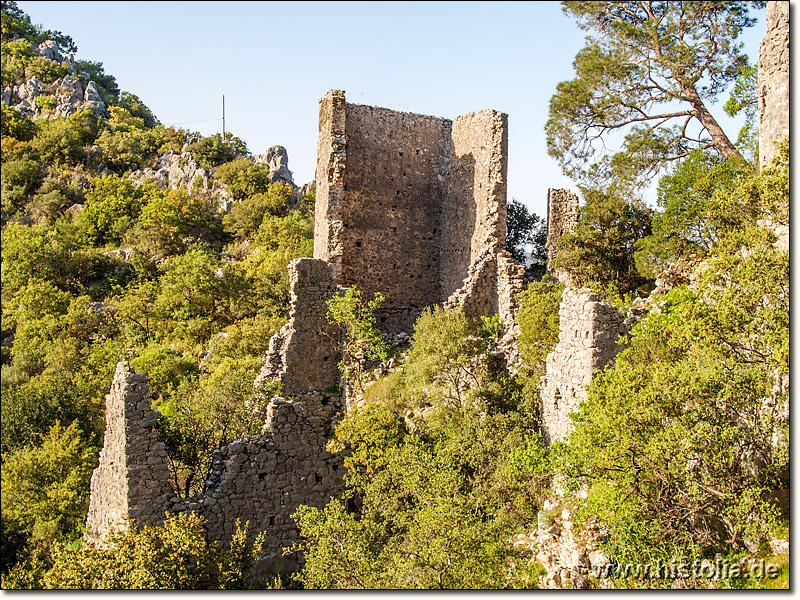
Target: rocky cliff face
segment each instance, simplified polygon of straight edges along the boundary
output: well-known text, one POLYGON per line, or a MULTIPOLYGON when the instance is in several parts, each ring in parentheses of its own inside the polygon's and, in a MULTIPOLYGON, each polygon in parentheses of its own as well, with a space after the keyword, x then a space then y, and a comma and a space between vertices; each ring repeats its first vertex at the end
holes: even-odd
POLYGON ((84 85, 80 79, 89 80, 88 73, 78 73, 74 65, 74 59, 71 53, 64 57, 59 54, 56 43, 51 40, 47 40, 38 46, 33 48, 34 52, 46 59, 69 67, 70 73, 49 84, 44 83, 34 76, 18 86, 6 86, 2 91, 1 97, 2 103, 12 107, 29 119, 65 118, 81 110, 88 110, 99 117, 108 118, 107 108, 94 82, 90 80, 84 85), (40 96, 48 101, 37 100, 40 96))

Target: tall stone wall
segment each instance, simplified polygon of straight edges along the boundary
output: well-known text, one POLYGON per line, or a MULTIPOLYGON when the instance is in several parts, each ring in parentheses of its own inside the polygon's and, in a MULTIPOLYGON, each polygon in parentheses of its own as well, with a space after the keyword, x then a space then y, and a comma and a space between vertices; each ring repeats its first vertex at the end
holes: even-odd
POLYGON ((160 413, 151 409, 147 377, 133 372, 127 362, 119 362, 110 392, 106 397, 106 427, 99 465, 92 474, 90 502, 85 531, 86 538, 100 545, 108 532, 127 529, 129 519, 135 519, 142 525, 157 525, 163 520, 164 512, 172 495, 164 445, 157 440, 157 434, 153 428, 160 413))
POLYGON ((378 318, 379 325, 385 332, 410 331, 423 307, 443 303, 452 297, 454 304, 466 299, 463 292, 476 286, 468 281, 481 261, 481 278, 486 280, 485 265, 490 262, 494 271, 489 275, 490 291, 482 284, 480 294, 492 294, 491 301, 469 300, 470 306, 486 306, 487 315, 498 311, 498 256, 504 252, 506 223, 507 115, 491 110, 479 111, 452 120, 347 103, 342 91, 332 91, 320 100, 320 131, 317 170, 317 203, 315 209, 315 258, 331 262, 338 286, 360 288, 368 298, 379 291, 387 298, 378 318))
POLYGON ((336 295, 338 289, 334 281, 334 269, 332 265, 324 261, 307 258, 293 260, 288 267, 290 283, 290 308, 289 321, 271 338, 265 363, 255 383, 257 387, 266 381, 277 379, 284 383, 283 393, 289 396, 310 391, 326 389, 339 382, 338 361, 339 328, 327 321, 328 301, 336 295))
POLYGON ((563 293, 559 311, 559 340, 554 351, 546 357, 546 373, 541 382, 541 417, 544 442, 548 444, 566 436, 571 428, 570 414, 577 410, 581 402, 587 399, 587 389, 595 373, 609 364, 624 347, 617 343, 619 336, 629 332, 624 318, 613 305, 603 302, 590 288, 576 289, 567 287, 563 293))
POLYGON ((777 143, 789 136, 790 99, 789 92, 789 61, 790 57, 789 42, 789 0, 774 1, 767 2, 766 15, 766 35, 760 44, 758 77, 759 125, 759 162, 762 169, 769 166, 777 154, 777 143))
POLYGON ((471 266, 477 262, 488 252, 494 254, 505 247, 506 231, 506 205, 507 201, 506 182, 508 146, 507 115, 491 110, 484 110, 460 116, 452 122, 449 163, 444 200, 441 209, 442 230, 437 240, 442 273, 442 297, 447 298, 462 286, 471 266))
POLYGON ((547 232, 546 249, 548 257, 547 273, 563 282, 567 283, 568 275, 564 270, 556 270, 552 265, 557 255, 557 247, 559 239, 566 233, 573 233, 577 230, 579 214, 579 198, 568 190, 550 188, 548 192, 547 207, 547 232))

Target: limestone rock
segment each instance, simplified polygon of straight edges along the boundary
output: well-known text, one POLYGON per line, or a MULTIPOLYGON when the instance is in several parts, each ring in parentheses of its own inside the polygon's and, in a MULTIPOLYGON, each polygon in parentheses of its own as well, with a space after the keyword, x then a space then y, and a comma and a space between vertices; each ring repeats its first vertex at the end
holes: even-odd
POLYGON ((256 165, 267 165, 269 168, 269 176, 272 182, 279 182, 289 184, 295 188, 291 171, 288 168, 288 154, 285 148, 279 145, 270 148, 263 154, 254 156, 254 161, 256 165))

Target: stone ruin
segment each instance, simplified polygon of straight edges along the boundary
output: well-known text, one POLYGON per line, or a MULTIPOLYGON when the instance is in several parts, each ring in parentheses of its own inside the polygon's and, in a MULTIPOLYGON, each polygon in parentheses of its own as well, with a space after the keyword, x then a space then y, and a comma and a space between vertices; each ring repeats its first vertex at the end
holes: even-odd
POLYGON ((470 316, 499 314, 506 328, 514 326, 514 295, 523 288, 523 271, 505 250, 506 228, 507 115, 491 110, 469 113, 452 120, 347 103, 343 92, 334 90, 321 99, 316 190, 314 258, 331 263, 337 284, 344 287, 356 286, 369 298, 378 291, 387 298, 378 320, 382 330, 391 333, 410 331, 423 308, 439 303, 460 308, 470 316))
POLYGON ((548 189, 547 207, 547 237, 545 246, 548 258, 547 273, 566 284, 569 274, 563 270, 557 270, 552 266, 557 254, 558 241, 566 233, 573 233, 577 230, 579 215, 579 201, 578 196, 566 189, 548 189))
POLYGON ((460 309, 472 316, 500 314, 507 335, 514 335, 515 296, 523 289, 523 270, 505 249, 507 142, 507 116, 492 110, 479 111, 451 120, 346 103, 343 91, 332 91, 321 99, 315 218, 314 258, 297 259, 290 264, 290 320, 272 339, 256 387, 278 379, 285 395, 270 400, 261 436, 234 442, 216 451, 203 491, 192 498, 177 498, 170 487, 166 453, 154 427, 159 414, 151 408, 146 377, 132 372, 127 362, 119 363, 106 404, 106 431, 99 467, 93 472, 85 538, 102 546, 110 532, 136 525, 153 525, 162 522, 166 513, 193 511, 205 516, 207 538, 229 544, 237 520, 249 522, 248 537, 252 541, 260 530, 269 532, 253 575, 255 581, 272 571, 297 569, 298 563, 282 556, 281 551, 297 541, 298 532, 291 515, 300 504, 321 507, 341 491, 343 471, 340 458, 327 453, 326 442, 345 409, 338 369, 340 331, 326 320, 328 299, 354 285, 370 296, 378 291, 387 298, 386 307, 378 317, 380 328, 387 333, 409 332, 424 307, 438 304, 460 309))
POLYGON ((761 169, 768 167, 777 154, 777 143, 789 136, 790 105, 789 86, 789 64, 790 50, 789 46, 790 2, 785 0, 767 2, 766 13, 766 35, 760 43, 758 70, 759 143, 759 163, 761 169))
MULTIPOLYGON (((269 535, 253 577, 298 566, 281 555, 281 549, 297 541, 298 532, 291 515, 300 503, 320 507, 340 491, 343 472, 340 459, 326 452, 326 441, 345 408, 339 387, 337 331, 325 320, 326 301, 345 288, 357 285, 369 297, 379 291, 387 297, 386 307, 379 316, 380 327, 387 333, 409 331, 423 308, 436 304, 459 308, 471 316, 499 314, 507 335, 514 335, 515 296, 523 287, 523 270, 505 250, 507 139, 507 116, 494 111, 479 111, 451 120, 346 103, 344 92, 330 91, 320 102, 314 256, 290 264, 291 306, 289 322, 274 336, 256 385, 275 379, 283 381, 285 398, 275 397, 269 404, 262 436, 235 442, 216 451, 204 491, 191 499, 176 498, 169 485, 165 451, 153 428, 158 415, 150 406, 146 377, 133 373, 125 362, 119 364, 107 402, 105 439, 99 466, 93 474, 85 537, 101 545, 109 532, 136 524, 158 524, 167 512, 196 511, 206 517, 208 539, 229 542, 237 519, 250 522, 249 539, 264 529, 269 535)), ((613 306, 601 301, 591 290, 569 288, 568 275, 548 266, 548 273, 567 283, 560 307, 560 337, 541 383, 543 436, 547 443, 563 438, 571 427, 569 416, 585 398, 592 375, 612 362, 621 349, 618 339, 632 326, 613 306)), ((769 2, 767 10, 768 35, 761 47, 759 88, 762 166, 775 155, 774 142, 788 135, 788 2, 769 2)), ((548 254, 554 259, 559 237, 577 226, 578 198, 565 189, 548 191, 548 254)))

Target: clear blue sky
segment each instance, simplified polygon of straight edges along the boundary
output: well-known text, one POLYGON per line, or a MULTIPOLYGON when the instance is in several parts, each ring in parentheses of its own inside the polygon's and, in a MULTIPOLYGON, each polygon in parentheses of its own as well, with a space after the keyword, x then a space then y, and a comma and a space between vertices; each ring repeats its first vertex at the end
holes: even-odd
MULTIPOLYGON (((509 196, 524 202, 533 212, 545 216, 547 188, 566 187, 577 191, 546 151, 544 129, 550 99, 558 83, 573 77, 572 60, 583 44, 584 34, 561 10, 560 2, 57 2, 19 1, 18 5, 39 25, 71 35, 78 47, 77 58, 103 62, 106 72, 115 76, 121 89, 137 94, 165 125, 175 125, 207 135, 221 130, 221 103, 225 94, 227 129, 243 139, 254 155, 274 145, 286 146, 297 185, 314 179, 318 122, 318 100, 330 89, 344 89, 350 102, 452 118, 471 111, 489 108, 509 113, 509 196)), ((759 23, 745 33, 744 41, 752 63, 757 62, 758 44, 764 34, 763 10, 759 10, 759 23)), ((739 126, 729 124, 719 104, 711 109, 734 138, 739 126)))

